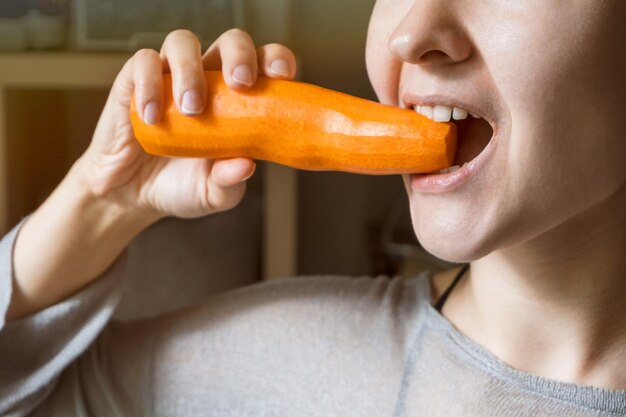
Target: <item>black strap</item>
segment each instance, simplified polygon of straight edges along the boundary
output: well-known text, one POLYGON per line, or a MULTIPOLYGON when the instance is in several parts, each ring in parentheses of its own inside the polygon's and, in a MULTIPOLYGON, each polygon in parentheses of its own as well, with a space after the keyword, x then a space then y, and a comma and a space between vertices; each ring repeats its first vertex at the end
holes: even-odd
POLYGON ((441 313, 443 306, 450 294, 454 288, 465 274, 469 270, 470 264, 465 264, 457 274, 454 279, 452 283, 440 297, 435 304, 434 308, 441 313))

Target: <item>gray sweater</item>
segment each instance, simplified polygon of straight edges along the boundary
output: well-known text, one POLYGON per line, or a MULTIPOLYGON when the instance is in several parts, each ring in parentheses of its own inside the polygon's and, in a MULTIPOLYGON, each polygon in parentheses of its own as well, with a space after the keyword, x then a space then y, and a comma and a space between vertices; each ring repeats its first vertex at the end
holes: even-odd
POLYGON ((626 416, 626 391, 613 391, 549 380, 514 370, 457 330, 432 307, 428 275, 407 279, 327 277, 297 278, 262 283, 214 296, 208 303, 154 318, 124 323, 110 321, 124 282, 125 259, 124 255, 98 280, 72 297, 33 316, 8 323, 4 322, 12 287, 12 251, 17 228, 0 242, 0 416, 154 416, 275 417, 339 416, 516 417, 525 416, 548 417, 626 416))

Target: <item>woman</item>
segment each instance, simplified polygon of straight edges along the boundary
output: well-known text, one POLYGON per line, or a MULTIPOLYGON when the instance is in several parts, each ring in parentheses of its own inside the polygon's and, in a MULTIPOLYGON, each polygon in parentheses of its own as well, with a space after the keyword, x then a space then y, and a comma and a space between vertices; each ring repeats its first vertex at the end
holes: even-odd
POLYGON ((242 416, 246 415, 429 416, 626 416, 626 130, 619 110, 623 105, 626 67, 625 34, 626 3, 621 0, 563 2, 555 0, 518 3, 507 1, 378 0, 371 17, 366 60, 371 81, 382 103, 414 109, 438 120, 455 119, 461 132, 457 168, 446 174, 404 176, 416 234, 426 249, 444 259, 469 263, 470 267, 406 280, 315 278, 264 283, 218 296, 205 305, 150 320, 126 324, 107 323, 119 297, 124 265, 123 249, 139 231, 164 216, 196 217, 231 208, 240 200, 255 164, 249 160, 165 160, 144 154, 133 137, 127 110, 134 93, 145 123, 159 122, 163 71, 171 71, 179 110, 188 116, 201 112, 206 101, 202 69, 221 69, 229 86, 241 90, 253 85, 259 71, 271 77, 291 79, 296 71, 292 52, 280 45, 265 45, 256 50, 248 34, 229 30, 202 56, 195 36, 180 30, 169 35, 160 53, 142 50, 129 60, 116 80, 90 146, 47 202, 2 241, 2 312, 8 311, 1 333, 0 410, 7 415, 59 415, 242 416))

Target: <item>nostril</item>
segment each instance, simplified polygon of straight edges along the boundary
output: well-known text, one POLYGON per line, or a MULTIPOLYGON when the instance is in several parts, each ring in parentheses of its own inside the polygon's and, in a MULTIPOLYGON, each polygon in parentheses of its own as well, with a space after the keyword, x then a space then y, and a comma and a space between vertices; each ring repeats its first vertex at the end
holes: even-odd
POLYGON ((399 58, 403 61, 409 63, 446 63, 453 60, 452 58, 442 50, 437 48, 432 45, 421 45, 419 49, 416 41, 408 34, 404 34, 402 35, 394 36, 390 39, 389 46, 390 50, 399 58))
POLYGON ((424 53, 419 59, 420 63, 429 64, 427 63, 438 64, 452 63, 453 59, 448 55, 444 52, 440 50, 432 50, 424 53))
POLYGON ((433 2, 433 9, 428 11, 420 10, 416 2, 415 7, 405 17, 391 34, 388 43, 389 49, 394 56, 407 63, 428 65, 437 64, 446 65, 463 62, 471 57, 473 48, 473 44, 465 30, 453 19, 446 9, 447 6, 434 6, 444 2, 433 2))

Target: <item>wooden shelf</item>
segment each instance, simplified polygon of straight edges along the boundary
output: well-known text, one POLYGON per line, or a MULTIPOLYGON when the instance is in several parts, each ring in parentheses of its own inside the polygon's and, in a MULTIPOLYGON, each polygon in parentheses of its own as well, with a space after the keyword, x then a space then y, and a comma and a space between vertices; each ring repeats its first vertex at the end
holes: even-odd
MULTIPOLYGON (((10 180, 8 171, 9 151, 8 141, 14 139, 8 129, 9 124, 7 119, 11 105, 8 101, 9 91, 30 90, 88 90, 93 89, 108 90, 130 54, 115 53, 26 52, 22 53, 0 53, 0 234, 6 233, 10 227, 8 202, 11 197, 8 193, 10 180)), ((264 217, 264 278, 268 279, 283 276, 293 276, 296 272, 296 247, 297 191, 296 172, 290 169, 269 164, 264 171, 265 212, 264 217)))

